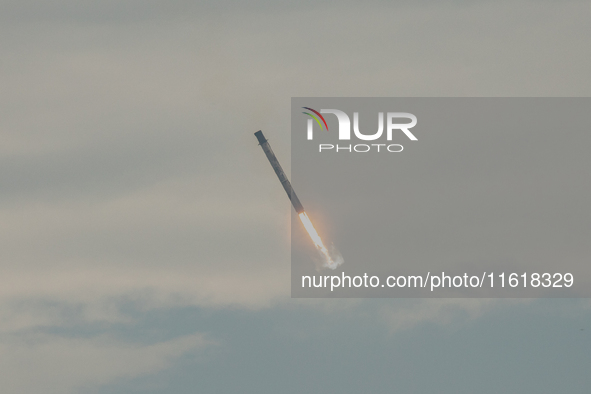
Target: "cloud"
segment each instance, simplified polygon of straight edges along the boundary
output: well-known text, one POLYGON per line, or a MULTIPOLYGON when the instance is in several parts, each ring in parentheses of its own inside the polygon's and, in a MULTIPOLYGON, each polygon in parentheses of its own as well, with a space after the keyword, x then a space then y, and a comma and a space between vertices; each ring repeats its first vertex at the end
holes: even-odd
POLYGON ((317 5, 322 12, 312 12, 304 6, 267 7, 264 1, 244 14, 231 7, 194 8, 182 1, 161 9, 152 2, 60 2, 51 6, 10 1, 2 3, 11 22, 0 39, 3 46, 1 116, 0 190, 0 296, 4 302, 32 298, 99 305, 114 297, 148 297, 155 304, 264 307, 289 296, 289 203, 251 133, 264 129, 283 165, 289 169, 289 97, 300 95, 410 96, 423 95, 578 95, 589 91, 587 72, 591 57, 583 38, 590 29, 578 1, 538 7, 532 3, 451 2, 443 6, 436 2, 395 4, 377 1, 370 7, 317 5))
POLYGON ((3 48, 0 132, 4 140, 0 147, 0 262, 0 303, 35 299, 84 305, 96 311, 117 298, 143 299, 146 308, 173 305, 265 307, 289 297, 289 203, 251 133, 264 128, 284 166, 289 167, 289 97, 299 95, 352 96, 515 95, 588 95, 590 53, 585 41, 589 31, 583 2, 554 3, 506 2, 394 3, 376 1, 372 7, 317 5, 322 12, 312 12, 304 6, 265 7, 270 3, 261 2, 244 14, 231 7, 194 8, 181 1, 163 10, 151 2, 59 2, 51 7, 42 2, 30 3, 7 1, 2 16, 11 19, 0 38, 3 48))
MULTIPOLYGON (((289 299, 289 202, 251 133, 263 128, 284 166, 289 169, 289 100, 291 96, 482 96, 589 95, 588 5, 584 2, 403 2, 374 1, 372 5, 270 2, 102 1, 6 1, 0 3, 1 86, 0 147, 0 375, 3 394, 89 392, 93 387, 160 371, 212 343, 200 333, 154 343, 131 342, 112 336, 113 326, 138 323, 123 307, 131 302, 135 313, 194 305, 209 308, 266 308, 277 304, 315 306, 346 315, 363 301, 356 300, 283 302, 289 299), (105 333, 98 336, 80 336, 85 326, 105 333)), ((442 324, 474 318, 490 309, 495 302, 478 300, 422 300, 381 310, 383 321, 395 332, 427 323, 442 324)))
POLYGON ((153 344, 143 344, 126 342, 107 336, 88 338, 68 338, 45 334, 30 334, 23 336, 1 336, 0 341, 0 377, 3 393, 9 394, 18 393, 41 394, 85 392, 96 387, 121 379, 132 378, 166 369, 179 357, 195 352, 211 344, 200 333, 153 344))
POLYGON ((0 298, 7 300, 37 298, 67 302, 93 302, 108 298, 127 296, 134 298, 138 294, 152 294, 155 298, 178 297, 184 303, 262 305, 277 297, 287 297, 289 288, 287 279, 289 257, 286 252, 289 232, 272 231, 288 219, 266 209, 261 202, 248 206, 241 206, 229 187, 227 197, 215 199, 201 193, 198 186, 189 187, 182 183, 167 183, 114 198, 101 198, 96 201, 56 202, 25 202, 0 209, 0 232, 6 245, 0 253, 2 257, 0 298), (271 229, 266 228, 265 222, 272 225, 271 229))
MULTIPOLYGON (((465 322, 477 318, 486 312, 502 304, 507 305, 507 300, 483 299, 425 299, 421 300, 405 300, 409 301, 394 307, 387 307, 382 309, 382 315, 391 333, 408 330, 420 325, 427 324, 432 324, 442 326, 447 326, 465 322)), ((519 300, 509 300, 510 304, 531 302, 531 300, 525 299, 519 300)))

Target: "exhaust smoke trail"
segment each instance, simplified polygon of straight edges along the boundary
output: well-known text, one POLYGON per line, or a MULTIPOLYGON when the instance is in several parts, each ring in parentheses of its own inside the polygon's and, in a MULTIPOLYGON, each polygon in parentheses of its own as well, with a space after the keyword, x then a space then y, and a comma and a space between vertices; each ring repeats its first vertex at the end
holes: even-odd
POLYGON ((255 135, 275 172, 283 186, 287 194, 303 225, 313 241, 323 260, 323 266, 334 269, 339 265, 343 263, 343 258, 332 244, 329 252, 310 220, 284 172, 262 131, 256 131, 255 135))
POLYGON ((325 246, 322 240, 313 225, 306 212, 303 212, 298 215, 301 221, 311 238, 317 249, 320 253, 323 258, 325 266, 329 268, 334 269, 339 265, 343 263, 342 257, 334 247, 332 255, 325 246))

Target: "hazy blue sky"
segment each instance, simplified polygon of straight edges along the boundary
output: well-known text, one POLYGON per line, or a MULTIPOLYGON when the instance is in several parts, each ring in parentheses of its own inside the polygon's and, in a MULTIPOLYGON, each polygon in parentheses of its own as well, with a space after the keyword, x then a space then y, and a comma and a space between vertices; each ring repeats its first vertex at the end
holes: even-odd
POLYGON ((0 380, 3 394, 100 393, 433 393, 588 393, 591 382, 591 303, 587 300, 290 300, 289 295, 289 203, 251 133, 261 129, 273 135, 273 148, 289 171, 289 117, 291 96, 589 96, 591 89, 590 7, 588 1, 415 1, 324 2, 250 1, 56 1, 0 1, 0 134, 0 380))

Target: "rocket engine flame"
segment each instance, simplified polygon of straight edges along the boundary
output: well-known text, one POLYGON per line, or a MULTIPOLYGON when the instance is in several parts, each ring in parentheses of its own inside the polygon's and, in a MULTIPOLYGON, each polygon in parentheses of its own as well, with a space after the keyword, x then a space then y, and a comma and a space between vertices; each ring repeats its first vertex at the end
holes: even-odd
POLYGON ((342 257, 339 252, 333 249, 332 253, 330 253, 324 244, 313 225, 306 212, 301 212, 303 213, 299 213, 299 217, 306 230, 310 236, 317 249, 320 253, 324 261, 324 265, 329 268, 334 269, 339 265, 343 263, 342 257))

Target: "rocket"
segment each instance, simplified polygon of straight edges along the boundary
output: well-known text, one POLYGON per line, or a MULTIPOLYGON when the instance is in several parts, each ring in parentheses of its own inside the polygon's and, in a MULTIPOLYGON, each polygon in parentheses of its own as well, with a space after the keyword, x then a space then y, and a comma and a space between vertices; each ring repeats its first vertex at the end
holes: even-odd
POLYGON ((267 139, 266 140, 263 134, 260 130, 254 133, 259 142, 259 144, 262 148, 288 196, 295 210, 299 214, 305 212, 303 207, 297 196, 294 191, 288 179, 275 155, 270 146, 267 139))
POLYGON ((334 269, 339 265, 343 263, 343 258, 332 244, 330 253, 318 233, 314 227, 311 221, 294 191, 289 181, 277 159, 263 133, 259 129, 255 134, 259 143, 266 155, 269 161, 285 190, 289 198, 303 225, 324 261, 323 266, 334 269))

